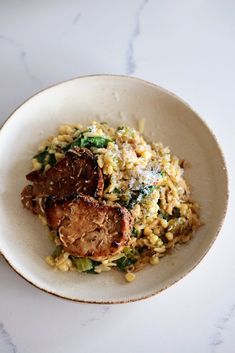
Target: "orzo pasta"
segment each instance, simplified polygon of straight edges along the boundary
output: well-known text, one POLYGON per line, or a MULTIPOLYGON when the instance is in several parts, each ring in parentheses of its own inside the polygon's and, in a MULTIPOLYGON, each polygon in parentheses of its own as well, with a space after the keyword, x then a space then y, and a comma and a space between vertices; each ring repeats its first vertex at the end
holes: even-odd
MULTIPOLYGON (((38 196, 32 193, 25 195, 22 191, 22 201, 25 207, 37 214, 40 218, 50 229, 49 233, 56 246, 55 251, 46 257, 46 262, 52 267, 61 271, 73 271, 99 273, 116 268, 127 273, 125 277, 128 282, 134 281, 135 277, 134 273, 148 264, 156 266, 161 258, 179 243, 185 243, 189 241, 195 231, 200 225, 198 204, 191 200, 189 188, 184 178, 185 162, 177 157, 171 154, 170 149, 159 143, 146 141, 141 133, 131 127, 121 126, 114 128, 105 123, 94 121, 89 126, 73 125, 64 125, 59 127, 57 135, 51 136, 40 145, 37 153, 32 160, 32 168, 42 180, 43 175, 48 175, 49 170, 60 163, 71 150, 78 148, 85 150, 89 150, 94 157, 98 169, 102 172, 103 187, 101 191, 89 195, 89 200, 95 198, 94 208, 107 206, 113 213, 117 209, 112 206, 119 205, 121 210, 125 209, 129 216, 124 240, 116 245, 117 249, 105 255, 95 256, 95 250, 86 256, 78 256, 66 237, 48 221, 48 215, 45 211, 48 198, 55 198, 42 194, 38 196)), ((89 232, 85 233, 79 239, 73 240, 77 250, 89 232)), ((102 237, 96 244, 97 248, 102 242, 102 237)), ((68 226, 64 220, 63 229, 68 226)), ((83 188, 82 194, 86 194, 85 189, 83 188)), ((69 212, 75 212, 73 207, 69 212)), ((124 222, 119 219, 114 222, 124 222)), ((97 240, 97 234, 93 238, 97 240)), ((114 233, 118 231, 114 229, 114 233)))

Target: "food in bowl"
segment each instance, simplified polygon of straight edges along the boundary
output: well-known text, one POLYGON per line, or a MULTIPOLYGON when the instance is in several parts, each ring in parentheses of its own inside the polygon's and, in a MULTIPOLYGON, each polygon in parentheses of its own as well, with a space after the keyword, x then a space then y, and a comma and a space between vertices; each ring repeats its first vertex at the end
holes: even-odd
POLYGON ((112 127, 105 123, 94 121, 89 126, 73 125, 60 126, 57 136, 51 136, 40 145, 37 153, 32 160, 32 171, 25 176, 30 183, 22 190, 21 199, 24 207, 38 216, 49 229, 49 233, 56 246, 54 252, 46 257, 46 262, 57 270, 96 273, 117 269, 125 272, 126 281, 131 282, 136 278, 134 273, 148 264, 155 265, 178 244, 188 242, 200 225, 199 205, 190 199, 190 190, 184 178, 185 161, 171 154, 169 147, 164 147, 161 143, 147 142, 139 131, 127 126, 112 127))

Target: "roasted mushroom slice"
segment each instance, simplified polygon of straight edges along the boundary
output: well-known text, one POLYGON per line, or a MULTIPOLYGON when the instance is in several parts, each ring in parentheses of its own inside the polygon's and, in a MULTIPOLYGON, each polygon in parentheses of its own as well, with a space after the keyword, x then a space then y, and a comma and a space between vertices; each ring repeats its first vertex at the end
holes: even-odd
POLYGON ((81 195, 72 200, 60 201, 47 200, 45 207, 45 212, 48 224, 55 230, 57 230, 61 241, 65 250, 74 256, 89 257, 95 260, 100 260, 109 257, 122 251, 124 246, 129 242, 132 225, 132 220, 130 214, 127 209, 119 205, 113 206, 108 205, 102 202, 99 202, 93 198, 85 195, 81 195))
POLYGON ((26 186, 21 195, 23 206, 36 213, 37 207, 32 205, 32 202, 37 203, 37 200, 51 196, 57 199, 64 199, 74 194, 81 193, 81 192, 91 196, 97 197, 101 196, 103 192, 104 182, 102 172, 98 165, 94 154, 89 150, 85 148, 77 148, 68 151, 63 159, 57 163, 45 173, 38 171, 34 171, 28 174, 26 178, 33 183, 31 186, 26 186), (30 194, 32 199, 30 202, 30 194))

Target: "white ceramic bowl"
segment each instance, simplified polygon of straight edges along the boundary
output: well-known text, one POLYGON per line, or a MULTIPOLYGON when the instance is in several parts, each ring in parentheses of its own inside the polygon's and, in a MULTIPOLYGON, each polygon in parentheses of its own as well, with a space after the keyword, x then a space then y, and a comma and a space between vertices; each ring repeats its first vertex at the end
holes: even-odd
POLYGON ((7 121, 0 132, 0 251, 13 269, 32 284, 50 293, 69 299, 83 302, 108 303, 119 303, 133 301, 148 297, 161 291, 180 279, 196 266, 209 249, 218 234, 226 211, 228 194, 227 175, 224 160, 216 139, 206 125, 190 107, 173 94, 155 85, 135 78, 107 75, 77 78, 51 87, 35 95, 20 106, 7 121), (190 242, 161 260, 158 266, 150 266, 137 273, 136 282, 126 283, 121 273, 113 271, 99 275, 55 272, 44 262, 44 258, 52 251, 53 245, 48 238, 46 228, 42 226, 38 219, 22 207, 19 194, 26 183, 25 174, 30 170, 30 160, 41 140, 55 133, 58 125, 65 123, 80 123, 85 124, 95 119, 106 121, 115 126, 125 124, 136 127, 139 118, 146 118, 145 136, 148 140, 160 141, 165 145, 169 145, 173 153, 189 162, 192 168, 186 170, 186 179, 192 186, 193 198, 199 202, 201 207, 201 215, 205 223, 190 242))

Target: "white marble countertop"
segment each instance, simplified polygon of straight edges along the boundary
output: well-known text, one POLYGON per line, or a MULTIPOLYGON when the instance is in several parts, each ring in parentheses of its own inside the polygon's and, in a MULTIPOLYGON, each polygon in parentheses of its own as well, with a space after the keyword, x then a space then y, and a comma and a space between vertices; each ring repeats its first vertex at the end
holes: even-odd
POLYGON ((81 75, 101 73, 127 74, 150 80, 171 90, 188 102, 206 121, 216 134, 224 152, 228 165, 230 181, 230 200, 228 212, 223 228, 213 247, 196 269, 179 282, 164 292, 150 299, 132 304, 110 306, 73 303, 46 294, 25 282, 0 258, 0 353, 60 353, 64 352, 103 353, 133 352, 188 353, 235 353, 235 347, 235 215, 235 137, 235 45, 235 2, 231 0, 181 0, 177 1, 143 0, 101 0, 97 1, 75 0, 66 1, 58 0, 1 0, 0 7, 0 124, 24 100, 36 92, 54 83, 81 75))

